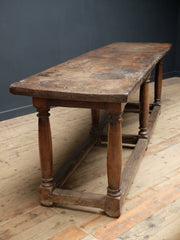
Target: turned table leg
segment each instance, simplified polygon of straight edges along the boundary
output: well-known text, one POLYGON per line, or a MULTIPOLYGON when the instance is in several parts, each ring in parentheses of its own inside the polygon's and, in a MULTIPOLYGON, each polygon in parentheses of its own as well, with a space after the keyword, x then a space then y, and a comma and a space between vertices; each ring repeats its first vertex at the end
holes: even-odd
POLYGON ((112 217, 119 217, 120 215, 120 183, 121 175, 122 153, 122 142, 121 121, 121 113, 119 112, 110 112, 109 115, 108 137, 108 144, 107 163, 107 167, 108 185, 107 194, 105 204, 105 210, 106 214, 112 217))
POLYGON ((161 59, 156 66, 155 71, 155 77, 154 92, 154 105, 156 105, 160 106, 161 97, 162 87, 162 68, 163 60, 161 59))
POLYGON ((92 127, 96 129, 96 127, 97 129, 99 125, 100 111, 99 109, 91 109, 92 123, 92 127))
POLYGON ((49 119, 50 114, 49 113, 49 109, 45 104, 42 99, 34 99, 34 106, 37 108, 39 121, 38 122, 39 143, 40 161, 41 165, 42 179, 40 187, 40 203, 46 206, 50 206, 53 205, 52 199, 51 198, 51 194, 54 186, 53 179, 53 172, 52 151, 52 143, 50 126, 49 119))
POLYGON ((100 110, 98 109, 91 109, 92 124, 91 133, 97 140, 97 144, 100 143, 100 131, 99 127, 100 115, 100 110))
POLYGON ((149 82, 150 82, 149 78, 141 85, 140 90, 140 105, 139 122, 140 123, 139 130, 139 136, 142 138, 148 138, 148 128, 149 110, 149 82))

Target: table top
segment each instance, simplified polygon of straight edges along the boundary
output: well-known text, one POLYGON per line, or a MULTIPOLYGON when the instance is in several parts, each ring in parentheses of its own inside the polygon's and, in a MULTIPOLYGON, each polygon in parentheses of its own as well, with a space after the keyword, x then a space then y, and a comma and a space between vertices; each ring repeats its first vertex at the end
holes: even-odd
POLYGON ((18 82, 11 84, 10 88, 10 92, 14 94, 44 98, 55 99, 79 101, 104 102, 127 102, 129 96, 145 79, 160 59, 169 51, 171 44, 165 43, 131 43, 117 42, 89 52, 41 72, 26 78, 18 82))

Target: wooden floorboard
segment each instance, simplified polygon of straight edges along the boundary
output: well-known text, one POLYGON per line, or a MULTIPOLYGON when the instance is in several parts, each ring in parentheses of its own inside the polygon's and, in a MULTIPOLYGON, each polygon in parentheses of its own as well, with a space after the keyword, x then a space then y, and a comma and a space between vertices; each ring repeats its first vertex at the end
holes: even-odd
MULTIPOLYGON (((37 120, 36 113, 0 122, 0 167, 1 171, 0 178, 0 240, 64 240, 112 240, 130 240, 180 240, 180 168, 179 164, 180 148, 180 78, 171 78, 163 81, 163 91, 161 112, 152 135, 149 145, 123 207, 121 218, 113 219, 106 216, 98 209, 74 206, 63 206, 59 208, 47 208, 39 205, 38 196, 38 189, 40 182, 40 171, 37 132, 37 120)), ((50 118, 52 131, 54 163, 54 171, 64 164, 71 154, 86 138, 90 130, 91 110, 64 108, 52 108, 50 118)), ((65 185, 66 188, 84 192, 94 192, 98 194, 106 193, 107 182, 106 171, 106 146, 102 145, 94 148, 65 185)), ((138 118, 138 113, 126 113, 123 118, 123 134, 137 134, 138 118)), ((132 151, 125 148, 123 152, 123 167, 126 162, 132 151)), ((151 83, 151 93, 154 85, 151 83)))

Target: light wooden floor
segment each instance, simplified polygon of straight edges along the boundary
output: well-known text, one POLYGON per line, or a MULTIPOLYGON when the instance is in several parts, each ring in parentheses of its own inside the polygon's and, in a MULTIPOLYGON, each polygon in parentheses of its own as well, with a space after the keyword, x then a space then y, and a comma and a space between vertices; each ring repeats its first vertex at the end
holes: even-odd
MULTIPOLYGON (((163 81, 163 93, 162 110, 149 145, 149 147, 142 162, 123 208, 122 216, 118 219, 113 219, 99 213, 99 210, 79 207, 63 208, 48 208, 40 206, 38 200, 38 187, 40 183, 40 173, 37 134, 37 119, 36 114, 32 114, 17 118, 4 121, 0 123, 0 226, 0 240, 59 240, 63 239, 68 240, 94 240, 98 239, 109 240, 113 239, 128 240, 147 240, 180 240, 180 169, 179 165, 180 159, 180 78, 172 78, 163 81)), ((51 123, 53 140, 54 158, 54 165, 55 171, 62 164, 70 153, 81 143, 88 133, 90 125, 90 111, 81 109, 55 108, 51 110, 51 123)), ((106 176, 106 147, 101 146, 95 148, 88 156, 77 172, 65 186, 69 188, 74 188, 83 191, 106 192, 107 181, 106 176)), ((138 124, 138 114, 127 114, 124 116, 123 129, 124 132, 136 132, 138 124)), ((130 154, 130 150, 123 149, 124 165, 127 158, 130 154)))

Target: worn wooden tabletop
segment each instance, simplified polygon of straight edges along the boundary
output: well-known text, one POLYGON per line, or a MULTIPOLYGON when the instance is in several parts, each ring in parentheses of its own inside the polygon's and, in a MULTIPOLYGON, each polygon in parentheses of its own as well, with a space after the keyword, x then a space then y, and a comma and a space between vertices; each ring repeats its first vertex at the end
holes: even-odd
POLYGON ((106 102, 127 102, 129 94, 138 87, 147 75, 153 68, 156 64, 166 53, 170 48, 172 44, 150 43, 129 43, 117 42, 95 50, 94 50, 44 71, 24 79, 19 82, 11 84, 10 88, 10 92, 14 94, 38 97, 79 101, 106 102))

